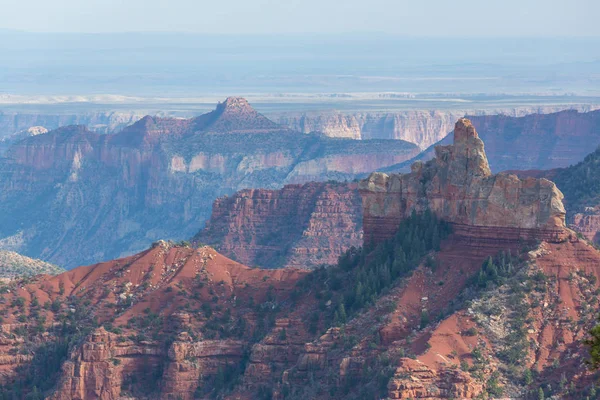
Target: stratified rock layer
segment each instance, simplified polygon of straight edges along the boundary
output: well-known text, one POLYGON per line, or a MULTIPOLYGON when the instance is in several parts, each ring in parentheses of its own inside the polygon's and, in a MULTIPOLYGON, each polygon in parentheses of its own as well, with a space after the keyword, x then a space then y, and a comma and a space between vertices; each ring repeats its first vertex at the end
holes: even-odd
POLYGON ((456 120, 468 115, 488 146, 490 159, 495 170, 527 168, 540 168, 539 164, 550 164, 554 167, 570 165, 566 160, 578 161, 586 154, 585 145, 591 143, 600 144, 600 122, 597 117, 599 113, 590 113, 598 106, 568 106, 552 106, 505 108, 481 110, 439 110, 431 111, 419 110, 388 112, 351 112, 347 113, 322 111, 318 112, 273 114, 273 118, 282 125, 304 133, 321 132, 332 137, 347 137, 355 139, 401 139, 417 144, 421 149, 425 149, 441 140, 452 131, 456 120), (533 147, 541 152, 532 152, 533 147))
POLYGON ((220 198, 215 201, 212 215, 205 228, 194 239, 215 246, 221 253, 247 265, 256 265, 268 268, 289 267, 312 268, 325 264, 335 264, 342 253, 352 246, 358 247, 362 245, 362 205, 356 184, 330 183, 309 183, 302 185, 287 185, 279 190, 251 189, 243 190, 229 197, 220 198))
POLYGON ((419 212, 430 209, 442 218, 459 226, 487 228, 491 236, 497 235, 496 230, 502 230, 504 235, 516 238, 554 239, 563 234, 565 213, 562 201, 563 195, 551 181, 533 178, 521 179, 514 175, 506 174, 492 175, 487 160, 483 143, 469 119, 460 119, 455 126, 453 145, 435 147, 436 157, 427 163, 418 162, 412 165, 410 174, 394 174, 374 173, 367 179, 360 182, 359 187, 363 200, 365 242, 380 241, 393 235, 400 221, 414 211, 419 212))

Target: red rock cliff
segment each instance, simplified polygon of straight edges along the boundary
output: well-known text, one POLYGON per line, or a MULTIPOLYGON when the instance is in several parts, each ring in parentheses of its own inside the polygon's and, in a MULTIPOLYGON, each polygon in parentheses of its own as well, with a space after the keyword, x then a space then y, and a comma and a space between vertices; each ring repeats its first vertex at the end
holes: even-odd
POLYGON ((323 264, 335 264, 339 256, 351 246, 359 247, 362 243, 362 207, 356 184, 330 183, 313 183, 301 185, 288 185, 279 190, 251 189, 242 190, 230 197, 219 198, 214 203, 212 215, 205 229, 198 234, 195 239, 204 243, 214 244, 222 253, 247 265, 256 265, 269 268, 285 267, 313 268, 323 264))
POLYGON ((516 175, 504 174, 491 175, 483 143, 469 119, 461 119, 455 124, 454 145, 435 147, 436 157, 426 163, 416 162, 408 174, 394 174, 374 173, 367 179, 360 182, 359 188, 363 201, 365 242, 381 240, 393 235, 400 221, 412 212, 430 209, 465 232, 478 227, 478 235, 503 236, 515 238, 530 238, 534 237, 552 239, 562 234, 565 226, 565 212, 562 202, 563 195, 551 181, 533 178, 519 179, 516 175))

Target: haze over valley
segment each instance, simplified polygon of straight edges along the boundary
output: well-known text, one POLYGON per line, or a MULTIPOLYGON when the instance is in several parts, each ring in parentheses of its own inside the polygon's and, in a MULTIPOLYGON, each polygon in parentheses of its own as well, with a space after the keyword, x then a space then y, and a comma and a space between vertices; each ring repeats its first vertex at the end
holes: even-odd
POLYGON ((229 0, 223 3, 188 0, 22 0, 3 4, 0 14, 0 400, 434 400, 483 399, 591 400, 600 398, 600 127, 600 2, 589 1, 365 0, 229 0))

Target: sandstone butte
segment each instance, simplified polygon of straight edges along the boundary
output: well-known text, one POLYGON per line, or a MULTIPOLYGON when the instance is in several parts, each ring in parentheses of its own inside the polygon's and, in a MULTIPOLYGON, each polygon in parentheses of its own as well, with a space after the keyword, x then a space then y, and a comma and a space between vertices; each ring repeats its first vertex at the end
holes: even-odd
MULTIPOLYGON (((434 254, 435 268, 422 264, 340 327, 332 327, 324 316, 332 313, 323 297, 330 282, 320 279, 322 272, 293 269, 264 270, 248 268, 221 255, 209 247, 192 248, 160 242, 138 255, 77 269, 53 277, 43 276, 11 285, 1 301, 0 382, 10 385, 36 358, 36 343, 50 343, 56 339, 52 331, 42 332, 38 326, 51 327, 56 322, 77 321, 80 327, 91 326, 94 318, 101 324, 76 344, 58 368, 55 385, 44 389, 49 399, 110 399, 155 396, 162 399, 209 398, 204 388, 221 381, 219 395, 226 399, 286 398, 321 399, 360 399, 364 389, 382 399, 475 399, 501 387, 505 396, 516 399, 549 383, 558 398, 584 399, 597 375, 585 367, 586 350, 582 343, 598 312, 600 253, 566 229, 560 193, 550 181, 490 175, 482 144, 466 119, 458 122, 455 145, 438 149, 439 160, 413 166, 413 172, 404 176, 374 175, 360 184, 364 199, 365 240, 379 240, 393 235, 399 221, 410 212, 428 207, 453 223, 455 229, 434 254), (485 259, 507 249, 519 255, 516 287, 531 287, 516 298, 506 285, 481 292, 473 291, 472 278, 477 276, 485 259), (526 324, 519 340, 510 335, 516 307, 525 314, 526 324), (517 366, 507 366, 507 350, 523 342, 517 366), (518 374, 532 370, 531 383, 518 374), (428 324, 422 324, 424 312, 433 320, 428 324), (520 216, 521 220, 513 217, 501 205, 520 216), (558 387, 563 378, 572 385, 558 387)), ((343 279, 338 285, 354 284, 343 279)))
POLYGON ((374 173, 360 183, 359 188, 363 201, 365 242, 378 242, 392 235, 401 220, 414 211, 419 212, 430 209, 446 221, 452 222, 458 231, 476 228, 477 236, 491 236, 513 240, 534 238, 556 240, 565 235, 565 210, 562 202, 563 196, 554 183, 546 179, 527 178, 522 179, 512 174, 492 174, 486 156, 483 143, 470 121, 463 118, 457 122, 454 131, 454 145, 435 147, 435 158, 425 163, 419 161, 413 164, 409 174, 396 174, 374 173))

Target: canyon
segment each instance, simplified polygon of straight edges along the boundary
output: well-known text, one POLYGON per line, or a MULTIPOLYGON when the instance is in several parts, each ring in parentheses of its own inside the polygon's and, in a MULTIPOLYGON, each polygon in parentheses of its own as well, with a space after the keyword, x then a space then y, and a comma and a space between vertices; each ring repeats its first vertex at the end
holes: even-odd
MULTIPOLYGON (((362 209, 365 248, 348 250, 337 265, 310 271, 293 267, 273 269, 249 268, 203 245, 159 241, 137 255, 72 270, 54 277, 42 276, 8 285, 1 300, 0 383, 6 391, 22 390, 54 399, 113 399, 121 397, 197 398, 352 399, 380 398, 403 399, 474 399, 483 396, 525 397, 543 391, 545 396, 579 400, 590 394, 598 374, 587 369, 584 340, 600 309, 597 301, 600 253, 566 227, 562 194, 549 179, 491 173, 482 141, 469 120, 461 119, 455 126, 454 144, 436 149, 437 159, 415 164, 408 175, 373 174, 357 185, 363 204, 356 204, 354 184, 319 184, 291 185, 277 191, 247 190, 215 202, 214 219, 199 236, 220 232, 225 225, 229 243, 244 235, 266 238, 265 227, 284 218, 312 215, 335 211, 341 229, 350 223, 351 206, 362 209), (69 351, 62 347, 61 337, 77 344, 69 351), (273 213, 272 222, 265 222, 266 213, 273 213), (243 222, 249 231, 239 232, 243 222)), ((260 248, 249 246, 247 258, 256 258, 260 248)), ((298 220, 296 232, 307 232, 307 222, 298 220)), ((298 248, 303 239, 288 242, 298 248)))
POLYGON ((229 98, 214 111, 192 119, 145 117, 115 135, 96 134, 83 126, 64 127, 47 133, 28 137, 12 145, 0 160, 0 243, 28 256, 42 259, 67 268, 113 258, 141 251, 154 241, 163 238, 181 240, 194 236, 210 215, 212 202, 217 198, 245 188, 275 189, 287 184, 330 180, 349 181, 382 167, 407 160, 417 155, 420 150, 416 145, 396 140, 376 140, 360 141, 304 134, 281 127, 255 111, 243 98, 229 98))
MULTIPOLYGON (((231 98, 214 111, 192 119, 145 117, 116 133, 99 134, 81 126, 64 127, 44 134, 42 128, 21 132, 18 140, 5 147, 5 155, 0 158, 0 247, 69 268, 139 252, 157 239, 187 240, 199 232, 210 217, 214 200, 247 188, 278 189, 287 184, 300 184, 313 181, 349 181, 366 176, 373 171, 391 172, 408 171, 414 160, 425 161, 435 156, 434 145, 422 153, 417 145, 400 140, 356 140, 295 132, 275 123, 260 114, 243 99, 231 98)), ((485 142, 491 171, 558 167, 578 162, 599 138, 598 132, 600 111, 580 112, 572 110, 549 114, 538 114, 516 117, 498 115, 473 117, 472 122, 485 142)), ((331 244, 336 250, 328 254, 319 254, 313 245, 303 244, 296 248, 267 250, 269 244, 249 243, 238 233, 235 245, 225 245, 219 249, 232 258, 242 257, 241 247, 263 246, 263 254, 250 255, 254 250, 246 251, 246 257, 238 260, 249 265, 280 266, 267 256, 269 250, 281 254, 282 265, 309 266, 334 262, 340 251, 355 245, 361 228, 345 228, 342 238, 331 244)), ((306 235, 323 244, 327 242, 315 227, 306 235)), ((213 228, 209 242, 215 245, 229 233, 217 233, 213 228)), ((448 135, 439 144, 451 144, 453 136, 448 135)))

